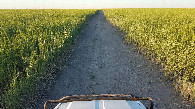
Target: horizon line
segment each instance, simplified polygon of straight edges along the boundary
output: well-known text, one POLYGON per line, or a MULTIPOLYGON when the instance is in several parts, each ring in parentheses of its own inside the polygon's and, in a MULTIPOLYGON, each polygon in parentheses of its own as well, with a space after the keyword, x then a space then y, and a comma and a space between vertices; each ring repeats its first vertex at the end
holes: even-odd
POLYGON ((153 9, 158 9, 162 8, 167 9, 165 8, 170 9, 195 9, 195 8, 189 7, 190 8, 186 7, 185 8, 183 7, 130 7, 126 8, 0 8, 1 9, 133 9, 137 8, 150 9, 150 8, 153 9))

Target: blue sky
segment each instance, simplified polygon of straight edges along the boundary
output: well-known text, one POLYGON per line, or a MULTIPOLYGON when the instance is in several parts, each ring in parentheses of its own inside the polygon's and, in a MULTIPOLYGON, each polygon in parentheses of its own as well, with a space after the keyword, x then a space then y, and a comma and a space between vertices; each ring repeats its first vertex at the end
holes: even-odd
POLYGON ((86 8, 195 8, 195 0, 0 0, 0 9, 23 9, 27 9, 25 8, 32 9, 36 9, 55 8, 69 9, 86 8))

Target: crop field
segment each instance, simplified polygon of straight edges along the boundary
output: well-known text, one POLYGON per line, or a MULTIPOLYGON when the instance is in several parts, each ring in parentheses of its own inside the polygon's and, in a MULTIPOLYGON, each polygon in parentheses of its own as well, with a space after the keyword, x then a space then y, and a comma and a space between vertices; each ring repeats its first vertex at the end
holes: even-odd
MULTIPOLYGON (((75 92, 82 92, 86 93, 86 89, 90 87, 88 91, 93 90, 91 94, 99 92, 105 92, 108 90, 98 87, 110 87, 114 89, 120 89, 120 92, 128 92, 134 89, 137 93, 140 89, 140 95, 151 94, 149 90, 160 88, 164 90, 152 94, 159 104, 162 102, 161 106, 174 99, 175 95, 171 96, 163 96, 162 92, 166 90, 162 85, 164 82, 158 83, 159 87, 152 87, 153 75, 156 70, 151 70, 146 73, 141 71, 147 70, 152 66, 138 67, 144 65, 146 61, 136 55, 140 54, 126 54, 130 45, 123 43, 118 32, 111 26, 113 25, 122 32, 127 43, 135 45, 138 50, 141 54, 147 55, 149 60, 161 66, 162 71, 158 69, 159 72, 164 72, 167 77, 172 80, 176 90, 179 91, 184 98, 191 101, 195 101, 195 9, 158 9, 104 9, 101 11, 90 9, 18 9, 14 10, 4 9, 0 10, 0 108, 24 108, 22 104, 26 102, 25 98, 29 98, 28 94, 36 93, 38 85, 47 78, 50 79, 47 70, 52 67, 57 58, 65 57, 64 53, 72 45, 75 38, 81 34, 83 38, 80 42, 75 54, 72 55, 77 58, 72 58, 74 65, 66 65, 67 71, 63 71, 63 74, 75 72, 69 78, 65 75, 57 80, 59 84, 54 89, 49 92, 51 97, 63 96, 75 92), (85 27, 83 33, 79 31, 84 27, 84 22, 94 16, 85 27), (99 82, 98 74, 105 75, 99 82), (143 75, 138 78, 145 81, 137 81, 136 78, 139 75, 143 75), (86 86, 91 85, 94 81, 99 85, 86 86), (89 70, 91 70, 89 79, 87 79, 89 70), (133 88, 134 83, 140 87, 133 88), (135 58, 142 59, 143 63, 135 58), (159 101, 170 98, 168 101, 159 101), (58 92, 65 89, 66 87, 66 91, 58 92), (111 78, 116 78, 116 82, 111 78), (121 41, 120 44, 115 42, 121 41), (121 47, 121 51, 117 50, 121 47), (131 63, 127 61, 131 59, 131 63), (64 85, 66 81, 68 85, 64 85), (111 84, 104 84, 106 83, 113 83, 111 84), (124 83, 123 86, 119 84, 124 83), (105 62, 101 60, 107 60, 105 62), (112 66, 116 66, 114 69, 112 66), (125 70, 127 68, 130 70, 125 70)), ((177 100, 172 103, 170 108, 176 104, 177 100)), ((158 79, 154 79, 156 83, 158 79)), ((171 90, 169 87, 167 90, 171 90)))
POLYGON ((107 9, 103 11, 106 17, 111 23, 122 31, 126 35, 125 40, 129 43, 134 43, 142 52, 146 54, 157 63, 162 65, 162 68, 167 76, 169 76, 171 80, 174 80, 175 88, 179 90, 184 97, 190 99, 195 99, 195 9, 107 9))
POLYGON ((63 10, 57 9, 59 10, 0 10, 0 81, 1 103, 0 107, 6 105, 10 108, 18 104, 22 101, 19 96, 23 94, 26 94, 32 91, 36 85, 36 84, 44 74, 44 72, 55 57, 56 57, 61 53, 62 49, 68 46, 71 42, 73 38, 77 35, 86 19, 95 13, 95 10, 63 10))

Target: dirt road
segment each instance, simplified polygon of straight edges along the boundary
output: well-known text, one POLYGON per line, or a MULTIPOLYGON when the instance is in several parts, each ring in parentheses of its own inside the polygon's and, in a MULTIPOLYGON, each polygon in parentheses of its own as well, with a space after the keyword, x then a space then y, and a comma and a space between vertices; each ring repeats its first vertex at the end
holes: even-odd
POLYGON ((192 106, 182 102, 181 98, 176 95, 173 88, 171 84, 164 79, 163 74, 157 66, 153 64, 143 56, 136 52, 133 45, 128 45, 124 43, 123 35, 108 22, 101 11, 99 11, 85 26, 76 42, 74 49, 71 53, 71 56, 61 73, 56 79, 54 84, 51 89, 48 93, 46 98, 39 101, 41 102, 36 104, 36 109, 42 109, 43 107, 44 100, 49 99, 59 99, 64 96, 70 95, 83 94, 106 94, 108 93, 131 94, 153 98, 155 102, 155 109, 192 109, 192 106))

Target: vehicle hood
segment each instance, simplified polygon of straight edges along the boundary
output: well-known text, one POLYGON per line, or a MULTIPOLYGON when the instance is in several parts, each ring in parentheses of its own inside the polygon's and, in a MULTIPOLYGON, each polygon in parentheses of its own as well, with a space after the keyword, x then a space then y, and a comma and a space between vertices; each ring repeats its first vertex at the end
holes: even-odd
POLYGON ((60 103, 54 108, 57 109, 146 109, 144 105, 139 101, 134 101, 118 100, 93 100, 91 101, 76 101, 65 103, 60 103))

